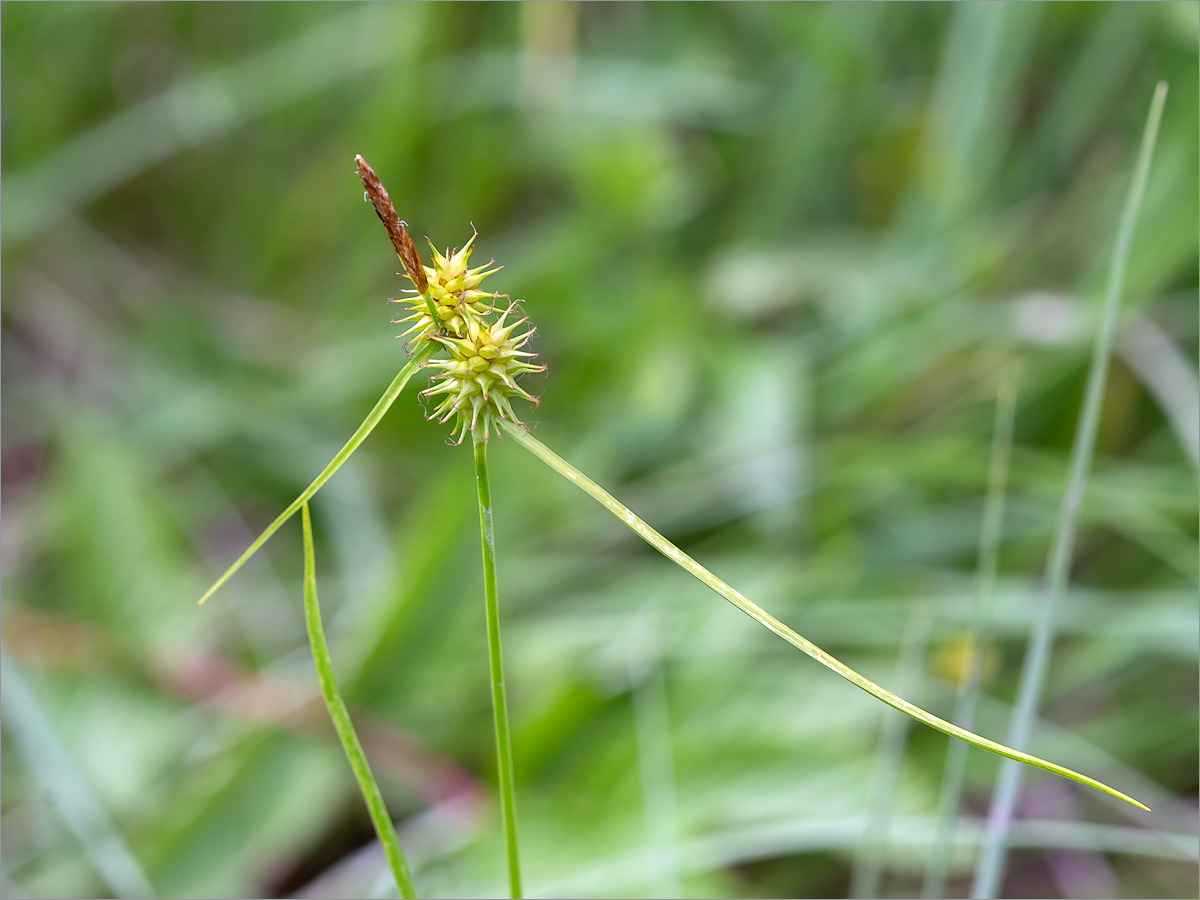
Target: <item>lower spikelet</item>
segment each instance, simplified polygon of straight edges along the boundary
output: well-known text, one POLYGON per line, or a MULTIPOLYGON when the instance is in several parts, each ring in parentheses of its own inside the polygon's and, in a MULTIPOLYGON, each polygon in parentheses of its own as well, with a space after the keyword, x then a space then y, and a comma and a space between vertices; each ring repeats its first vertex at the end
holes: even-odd
POLYGON ((444 360, 432 360, 426 365, 443 370, 434 379, 434 384, 421 393, 425 398, 441 398, 429 417, 443 423, 457 417, 451 436, 459 443, 478 426, 482 426, 484 438, 488 439, 499 418, 521 425, 510 404, 510 397, 519 396, 536 404, 538 400, 515 383, 525 373, 544 371, 545 367, 531 362, 537 354, 522 350, 537 330, 532 327, 520 334, 513 333, 529 320, 524 317, 509 324, 505 322, 516 306, 510 306, 494 324, 470 319, 466 334, 460 337, 441 335, 429 336, 448 350, 450 357, 444 360))

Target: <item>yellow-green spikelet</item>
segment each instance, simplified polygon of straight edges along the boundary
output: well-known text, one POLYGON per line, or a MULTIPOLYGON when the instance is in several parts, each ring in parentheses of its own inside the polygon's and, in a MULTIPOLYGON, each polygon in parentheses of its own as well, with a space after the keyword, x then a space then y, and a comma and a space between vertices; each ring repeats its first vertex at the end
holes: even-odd
POLYGON ((510 324, 505 321, 514 308, 510 306, 494 324, 483 322, 474 317, 467 317, 467 333, 460 337, 445 335, 429 335, 449 351, 450 359, 428 361, 427 366, 443 369, 421 396, 442 398, 429 417, 444 423, 457 416, 451 436, 460 444, 467 433, 482 425, 485 440, 489 437, 496 419, 505 419, 521 425, 508 400, 515 395, 536 403, 537 399, 517 385, 516 379, 526 373, 544 371, 545 367, 528 362, 536 355, 522 350, 537 329, 532 328, 518 335, 512 333, 529 319, 522 318, 510 324))
POLYGON ((501 267, 487 268, 490 264, 468 269, 468 263, 477 233, 456 253, 440 254, 430 242, 434 263, 433 267, 423 265, 428 281, 428 293, 438 317, 437 323, 431 318, 426 298, 414 289, 405 290, 408 296, 390 301, 408 303, 410 315, 395 319, 393 323, 413 323, 399 338, 433 338, 440 332, 462 338, 469 333, 472 322, 478 323, 495 309, 488 301, 496 299, 501 295, 477 290, 483 279, 497 271, 501 267))

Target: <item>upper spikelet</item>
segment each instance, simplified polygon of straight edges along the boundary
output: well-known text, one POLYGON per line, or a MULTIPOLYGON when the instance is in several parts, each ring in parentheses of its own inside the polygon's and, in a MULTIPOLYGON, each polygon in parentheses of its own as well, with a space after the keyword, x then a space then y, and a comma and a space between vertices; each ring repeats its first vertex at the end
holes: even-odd
POLYGON ((434 265, 425 266, 380 181, 360 155, 355 161, 366 195, 380 218, 414 288, 390 302, 407 304, 407 314, 392 320, 410 325, 399 337, 424 344, 427 352, 434 343, 450 355, 445 359, 430 359, 424 365, 442 370, 421 396, 439 399, 430 417, 444 423, 456 417, 452 434, 458 444, 481 425, 485 441, 501 419, 521 425, 509 402, 515 395, 535 403, 537 399, 516 384, 525 373, 544 371, 545 367, 532 362, 536 355, 524 349, 537 329, 532 326, 520 333, 513 333, 528 322, 527 316, 507 324, 517 306, 510 304, 501 312, 493 302, 504 295, 479 290, 483 280, 500 269, 492 263, 474 268, 468 267, 477 232, 459 249, 442 254, 429 242, 434 265))
POLYGON ((448 250, 443 256, 430 242, 434 266, 422 266, 428 289, 424 292, 414 289, 406 289, 407 296, 391 301, 408 304, 409 315, 393 319, 397 323, 411 323, 409 328, 398 337, 407 338, 424 336, 431 337, 439 333, 460 337, 468 333, 473 323, 478 323, 495 310, 490 302, 501 295, 478 290, 482 280, 500 269, 490 264, 471 269, 468 265, 477 233, 462 248, 453 253, 448 250), (432 304, 437 316, 436 322, 430 314, 429 300, 432 304))

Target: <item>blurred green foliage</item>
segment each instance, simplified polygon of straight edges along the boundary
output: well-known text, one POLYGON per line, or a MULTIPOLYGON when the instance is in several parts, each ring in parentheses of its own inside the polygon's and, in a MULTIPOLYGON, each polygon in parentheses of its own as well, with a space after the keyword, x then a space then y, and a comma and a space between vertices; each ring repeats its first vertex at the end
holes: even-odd
MULTIPOLYGON (((404 360, 383 300, 399 292, 398 263, 353 174, 355 152, 373 164, 413 233, 453 247, 479 228, 478 258, 503 262, 496 288, 526 301, 548 377, 534 380, 536 432, 722 577, 870 677, 887 684, 910 609, 927 600, 934 616, 913 701, 947 715, 968 618, 996 386, 1015 376, 1020 394, 989 678, 977 730, 1002 739, 1065 473, 1104 273, 1153 82, 1172 84, 1128 277, 1122 330, 1035 751, 1131 792, 1155 809, 1142 815, 1039 773, 1026 778, 1006 896, 1197 896, 1197 4, 5 4, 2 11, 3 221, 3 892, 12 897, 136 896, 143 874, 159 897, 365 896, 387 885, 362 804, 317 698, 302 622, 300 524, 287 528, 206 607, 192 605, 205 586, 335 453, 404 360)), ((883 709, 710 595, 508 441, 491 458, 526 880, 536 896, 842 896, 873 813, 866 800, 883 709)), ((364 447, 314 501, 322 595, 334 660, 425 896, 497 896, 503 887, 470 450, 449 448, 409 390, 364 447)), ((912 897, 920 881, 946 739, 915 729, 907 743, 886 853, 885 894, 912 897)), ((984 812, 998 760, 972 752, 964 814, 984 812)), ((968 821, 951 889, 963 891, 973 855, 968 821)))

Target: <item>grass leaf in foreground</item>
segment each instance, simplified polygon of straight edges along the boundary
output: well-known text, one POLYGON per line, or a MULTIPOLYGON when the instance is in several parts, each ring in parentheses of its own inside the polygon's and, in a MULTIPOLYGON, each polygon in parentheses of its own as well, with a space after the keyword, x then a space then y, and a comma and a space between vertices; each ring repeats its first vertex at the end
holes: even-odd
POLYGON ((802 636, 752 602, 683 552, 583 473, 518 426, 505 421, 499 424, 503 431, 557 472, 590 495, 648 543, 743 612, 817 661, 871 695, 932 728, 998 755, 1049 771, 1093 788, 1145 810, 1146 806, 1121 792, 1083 774, 990 740, 933 715, 871 681, 802 636))
POLYGON ((308 503, 301 503, 304 553, 304 605, 306 626, 321 691, 332 721, 361 791, 396 884, 400 898, 416 898, 416 891, 392 821, 354 729, 347 709, 338 689, 320 615, 315 576, 315 556, 308 503))

